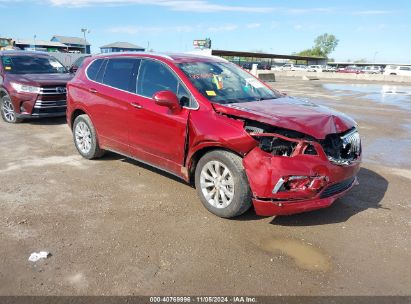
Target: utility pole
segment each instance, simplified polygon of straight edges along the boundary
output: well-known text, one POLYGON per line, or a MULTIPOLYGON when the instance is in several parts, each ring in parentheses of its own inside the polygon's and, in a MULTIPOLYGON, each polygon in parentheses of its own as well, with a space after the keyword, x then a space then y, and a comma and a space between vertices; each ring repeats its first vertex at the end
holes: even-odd
POLYGON ((373 59, 373 63, 375 66, 376 55, 380 52, 376 51, 375 51, 373 59))
POLYGON ((83 33, 84 39, 84 54, 87 54, 87 46, 86 33, 90 33, 90 30, 86 29, 87 28, 82 28, 81 31, 83 33))

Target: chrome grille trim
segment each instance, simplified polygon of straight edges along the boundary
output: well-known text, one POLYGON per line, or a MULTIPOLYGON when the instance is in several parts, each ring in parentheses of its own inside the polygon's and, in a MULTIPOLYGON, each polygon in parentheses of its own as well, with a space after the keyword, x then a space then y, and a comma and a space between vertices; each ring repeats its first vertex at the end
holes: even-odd
POLYGON ((55 87, 41 87, 40 90, 40 94, 43 95, 65 95, 66 93, 66 87, 64 86, 57 86, 55 87))
POLYGON ((43 100, 37 100, 35 103, 34 108, 40 109, 49 108, 66 108, 66 100, 47 101, 43 100))

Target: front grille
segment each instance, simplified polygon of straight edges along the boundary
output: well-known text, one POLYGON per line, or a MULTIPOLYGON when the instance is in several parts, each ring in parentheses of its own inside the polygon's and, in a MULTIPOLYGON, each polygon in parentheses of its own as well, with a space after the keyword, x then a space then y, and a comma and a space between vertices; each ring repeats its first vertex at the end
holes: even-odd
POLYGON ((361 154, 361 142, 359 134, 357 130, 354 128, 343 134, 333 134, 327 135, 325 139, 321 143, 324 151, 330 161, 335 164, 340 165, 347 165, 358 158, 361 154))
POLYGON ((41 87, 41 90, 37 100, 36 100, 32 114, 33 115, 51 114, 60 113, 64 113, 66 110, 66 88, 64 85, 60 86, 53 85, 55 86, 45 86, 41 87))
POLYGON ((37 100, 35 103, 34 108, 40 109, 49 108, 66 108, 66 100, 64 99, 62 100, 37 100))
POLYGON ((332 185, 327 188, 321 193, 320 198, 325 198, 330 197, 337 194, 349 189, 354 182, 355 181, 355 177, 353 177, 351 178, 346 180, 332 185))
POLYGON ((50 86, 48 87, 41 87, 40 90, 40 94, 43 95, 65 95, 66 93, 66 87, 64 86, 50 86))

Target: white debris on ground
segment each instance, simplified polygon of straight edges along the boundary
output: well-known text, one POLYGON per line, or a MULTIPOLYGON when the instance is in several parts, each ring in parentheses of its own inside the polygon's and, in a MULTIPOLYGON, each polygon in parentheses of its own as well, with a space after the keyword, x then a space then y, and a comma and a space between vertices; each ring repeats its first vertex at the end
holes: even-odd
POLYGON ((28 259, 29 261, 34 262, 35 262, 41 259, 45 259, 52 255, 48 252, 44 251, 41 251, 37 253, 35 252, 33 252, 28 259))

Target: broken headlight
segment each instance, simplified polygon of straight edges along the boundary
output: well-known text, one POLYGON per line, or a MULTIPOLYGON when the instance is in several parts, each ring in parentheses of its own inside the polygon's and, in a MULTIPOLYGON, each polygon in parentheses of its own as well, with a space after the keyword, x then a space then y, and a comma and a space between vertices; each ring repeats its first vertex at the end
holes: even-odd
POLYGON ((260 149, 264 151, 273 155, 282 156, 291 156, 297 144, 298 143, 288 141, 280 138, 268 136, 264 136, 259 138, 259 145, 260 149))
POLYGON ((300 154, 317 155, 317 152, 313 145, 309 142, 314 140, 308 136, 296 131, 278 128, 253 121, 246 121, 244 128, 253 138, 259 142, 260 149, 275 156, 293 156, 294 153, 300 154))

